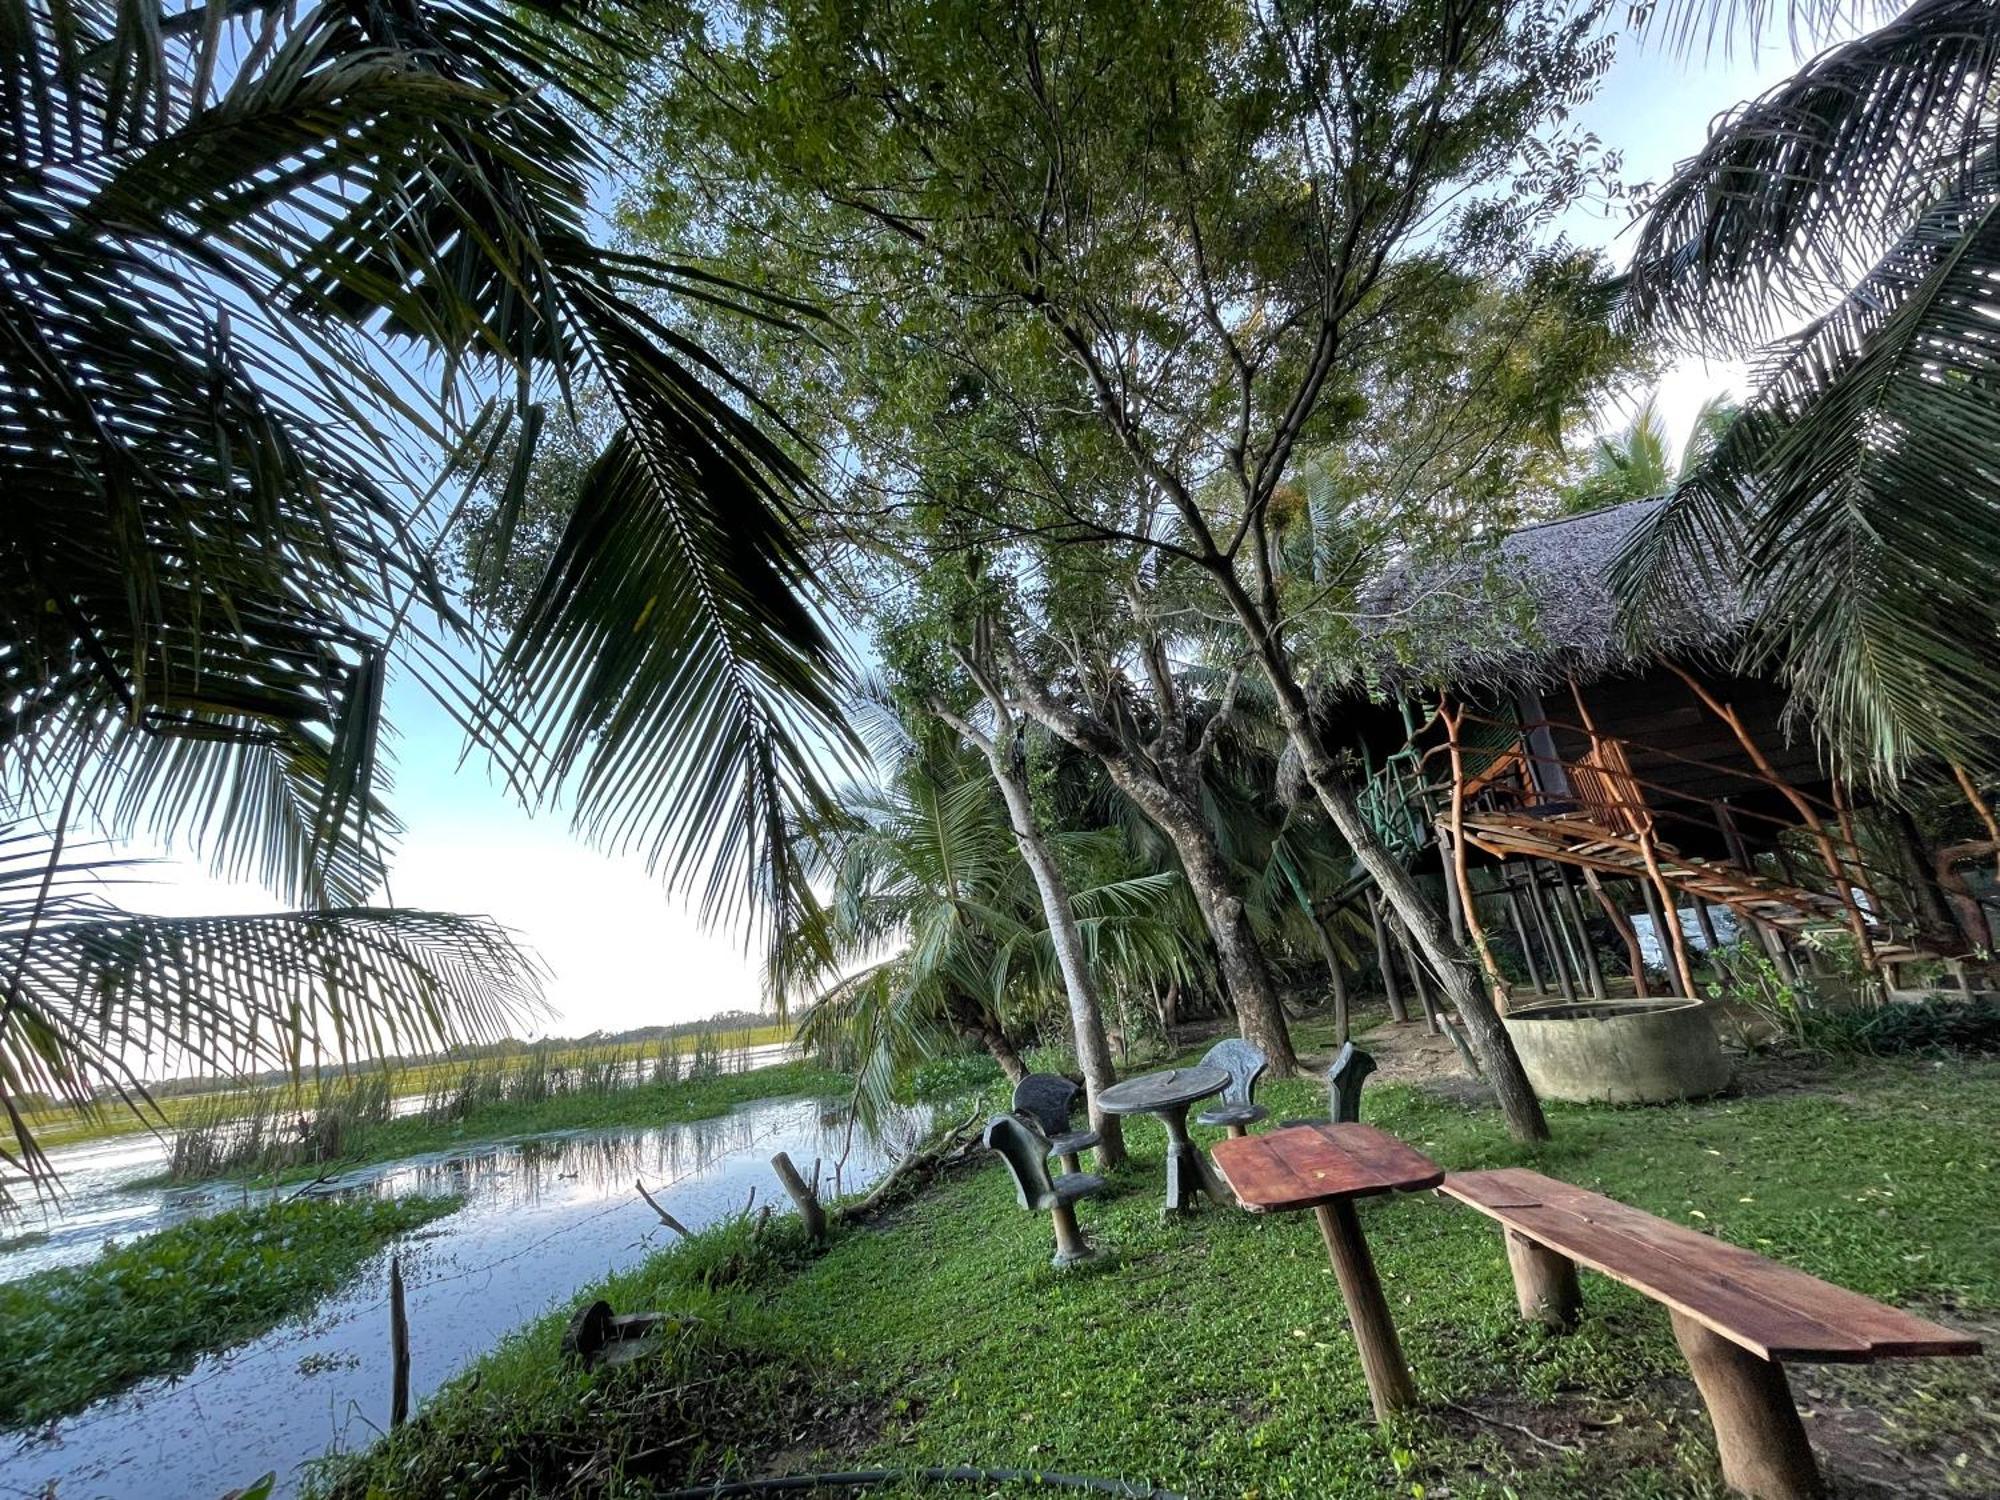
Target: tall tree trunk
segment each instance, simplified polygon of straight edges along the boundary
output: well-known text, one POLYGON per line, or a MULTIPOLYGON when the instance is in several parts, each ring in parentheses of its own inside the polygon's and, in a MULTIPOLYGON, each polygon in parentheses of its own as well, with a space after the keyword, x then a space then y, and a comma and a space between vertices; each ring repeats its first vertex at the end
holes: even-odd
MULTIPOLYGON (((1172 843, 1212 942, 1227 997, 1237 1016, 1241 1035, 1265 1054, 1275 1074, 1286 1077, 1300 1071, 1282 1005, 1234 878, 1200 804, 1200 746, 1189 746, 1183 733, 1162 733, 1151 754, 1141 755, 1102 718, 1058 699, 1011 650, 1006 660, 1023 709, 1074 748, 1098 760, 1116 786, 1172 843)), ((1172 701, 1160 701, 1155 707, 1163 717, 1181 712, 1172 701)), ((1155 695, 1165 700, 1172 685, 1163 681, 1155 685, 1155 695)))
POLYGON ((1237 1016, 1241 1035, 1265 1054, 1275 1076, 1289 1076, 1300 1071, 1281 1001, 1245 906, 1215 836, 1197 805, 1140 769, 1130 757, 1100 757, 1113 781, 1171 841, 1182 866, 1191 892, 1212 939, 1224 985, 1237 1016))
POLYGON ((1310 707, 1275 639, 1252 614, 1246 623, 1259 627, 1252 633, 1292 745, 1299 754, 1304 774, 1336 827, 1399 916, 1445 990, 1452 1009, 1465 1021, 1468 1039, 1499 1102, 1510 1133, 1521 1140, 1542 1140, 1550 1136, 1546 1119, 1498 1013, 1480 981, 1474 959, 1455 940, 1413 875, 1390 854, 1363 815, 1339 768, 1311 721, 1310 707))
POLYGON ((1121 1165, 1126 1157, 1120 1117, 1103 1112, 1098 1099, 1117 1079, 1097 990, 1074 914, 1069 889, 1051 848, 1038 828, 1026 782, 1009 762, 1001 745, 989 740, 982 746, 1006 803, 1018 847, 1035 880, 1066 989, 1079 1065, 1084 1074, 1089 1118, 1100 1139, 1098 1163, 1108 1169, 1121 1165))

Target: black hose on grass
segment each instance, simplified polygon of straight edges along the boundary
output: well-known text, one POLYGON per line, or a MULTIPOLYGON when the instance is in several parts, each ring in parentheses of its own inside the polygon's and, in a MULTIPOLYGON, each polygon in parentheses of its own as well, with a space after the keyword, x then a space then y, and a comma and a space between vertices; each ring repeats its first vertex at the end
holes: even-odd
POLYGON ((859 1488, 915 1480, 978 1483, 989 1483, 1021 1480, 1053 1488, 1081 1490, 1133 1500, 1187 1500, 1179 1493, 1102 1477, 1072 1475, 1025 1469, 958 1466, 768 1477, 717 1483, 666 1492, 660 1500, 716 1500, 730 1496, 749 1496, 841 1488, 859 1488))

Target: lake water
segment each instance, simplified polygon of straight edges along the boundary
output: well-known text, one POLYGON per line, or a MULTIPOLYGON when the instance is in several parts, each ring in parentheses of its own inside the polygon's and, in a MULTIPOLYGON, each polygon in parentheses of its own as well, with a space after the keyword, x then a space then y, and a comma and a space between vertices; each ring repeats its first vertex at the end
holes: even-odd
MULTIPOLYGON (((845 1111, 814 1101, 760 1101, 715 1119, 653 1128, 582 1132, 479 1144, 357 1170, 328 1187, 380 1194, 461 1193, 466 1206, 400 1243, 411 1341, 414 1403, 518 1327, 608 1272, 632 1265, 674 1240, 634 1190, 635 1178, 692 1230, 742 1210, 750 1192, 788 1209, 768 1162, 781 1149, 807 1174, 821 1157, 828 1179, 845 1143, 845 1111)), ((201 1362, 179 1380, 154 1380, 32 1433, 0 1434, 0 1497, 64 1500, 211 1500, 271 1469, 280 1473, 279 1494, 295 1494, 305 1462, 330 1450, 366 1446, 387 1423, 390 1378, 386 1250, 309 1317, 201 1362)), ((139 1234, 241 1202, 242 1191, 132 1190, 125 1185, 160 1170, 160 1145, 146 1136, 86 1143, 54 1154, 70 1197, 59 1215, 10 1227, 46 1233, 0 1255, 0 1280, 92 1257, 106 1238, 139 1234)), ((841 1182, 848 1191, 865 1186, 920 1135, 928 1120, 910 1114, 873 1138, 856 1129, 841 1182)))

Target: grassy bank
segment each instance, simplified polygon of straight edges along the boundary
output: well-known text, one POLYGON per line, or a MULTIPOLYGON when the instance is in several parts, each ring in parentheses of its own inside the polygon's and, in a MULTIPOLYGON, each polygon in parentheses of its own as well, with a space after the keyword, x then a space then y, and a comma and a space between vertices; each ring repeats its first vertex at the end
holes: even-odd
MULTIPOLYGON (((1587 1322, 1566 1339, 1519 1323, 1500 1241, 1487 1220, 1429 1196, 1366 1205, 1364 1220, 1426 1404, 1422 1413, 1378 1430, 1312 1219, 1206 1211, 1185 1225, 1159 1219, 1161 1135, 1140 1121, 1114 1198, 1081 1208, 1100 1261, 1066 1277, 1050 1271, 1047 1218, 1020 1211, 997 1163, 951 1177, 874 1229, 848 1232, 814 1258, 783 1220, 759 1240, 739 1221, 580 1296, 694 1314, 658 1361, 594 1378, 561 1371, 558 1314, 522 1332, 430 1403, 424 1421, 336 1474, 339 1495, 623 1494, 722 1474, 972 1462, 1146 1478, 1194 1496, 1370 1496, 1658 1500, 1721 1495, 1709 1433, 1659 1307, 1624 1288, 1586 1276, 1587 1322)), ((1883 1298, 1991 1331, 2000 1323, 2000 1238, 1994 1216, 2000 1157, 2000 1064, 1876 1062, 1799 1076, 1760 1063, 1746 1096, 1668 1109, 1554 1108, 1555 1143, 1533 1152, 1508 1144, 1493 1113, 1409 1088, 1371 1089, 1365 1114, 1453 1167, 1528 1163, 1883 1298)), ((1795 1371, 1795 1387, 1828 1467, 1860 1496, 1979 1495, 2000 1491, 2000 1379, 1990 1358, 1795 1371)), ((1310 1112, 1320 1102, 1312 1084, 1286 1082, 1264 1091, 1276 1114, 1310 1112)))
POLYGON ((63 1415, 147 1377, 186 1370, 201 1354, 241 1342, 305 1311, 344 1283, 366 1259, 393 1238, 456 1209, 456 1198, 414 1197, 397 1200, 310 1200, 225 1212, 113 1247, 87 1265, 54 1269, 0 1285, 0 1427, 27 1425, 63 1415))
POLYGON ((233 1116, 209 1126, 190 1126, 176 1139, 173 1155, 189 1169, 141 1181, 136 1187, 222 1176, 262 1181, 300 1182, 358 1166, 490 1140, 585 1129, 667 1124, 710 1118, 757 1099, 846 1095, 852 1079, 802 1061, 737 1073, 666 1079, 643 1075, 601 1085, 520 1090, 461 1085, 463 1080, 447 1080, 423 1111, 393 1118, 369 1108, 349 1108, 346 1097, 313 1116, 304 1130, 289 1129, 271 1138, 271 1149, 239 1150, 230 1137, 264 1121, 262 1116, 233 1116))
MULTIPOLYGON (((534 1044, 511 1051, 484 1053, 472 1059, 446 1058, 404 1063, 389 1069, 324 1069, 297 1084, 158 1093, 154 1107, 141 1114, 112 1101, 93 1111, 63 1109, 27 1110, 23 1117, 43 1150, 159 1128, 179 1131, 271 1111, 274 1101, 286 1100, 292 1109, 321 1095, 360 1083, 398 1099, 422 1096, 453 1086, 467 1071, 502 1072, 530 1065, 553 1071, 612 1067, 651 1071, 672 1058, 680 1072, 715 1072, 716 1064, 745 1049, 789 1042, 792 1034, 786 1026, 771 1025, 727 1031, 701 1031, 643 1042, 599 1046, 585 1043, 534 1044)), ((0 1149, 15 1151, 19 1145, 8 1125, 0 1123, 0 1149)))

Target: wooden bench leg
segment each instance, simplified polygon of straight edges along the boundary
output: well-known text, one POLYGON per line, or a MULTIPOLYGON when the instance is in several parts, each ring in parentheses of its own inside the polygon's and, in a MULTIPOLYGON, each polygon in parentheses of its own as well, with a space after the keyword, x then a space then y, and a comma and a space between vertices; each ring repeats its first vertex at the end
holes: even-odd
POLYGON ((1760 1358, 1678 1312, 1671 1313, 1674 1332, 1708 1410, 1715 1433, 1723 1476, 1731 1488, 1756 1500, 1815 1500, 1826 1493, 1781 1363, 1760 1358))
POLYGON ((1095 1252, 1084 1238, 1077 1221, 1073 1205, 1060 1204, 1051 1209, 1057 1250, 1052 1263, 1060 1268, 1091 1258, 1095 1252))
POLYGON ((1540 1322, 1552 1328, 1565 1331, 1574 1328, 1581 1313, 1581 1296, 1575 1262, 1509 1228, 1503 1228, 1503 1237, 1514 1280, 1520 1312, 1524 1320, 1540 1322))
POLYGON ((1352 1202, 1343 1200, 1317 1206, 1315 1211, 1343 1297, 1378 1422, 1417 1403, 1414 1384, 1352 1202))

